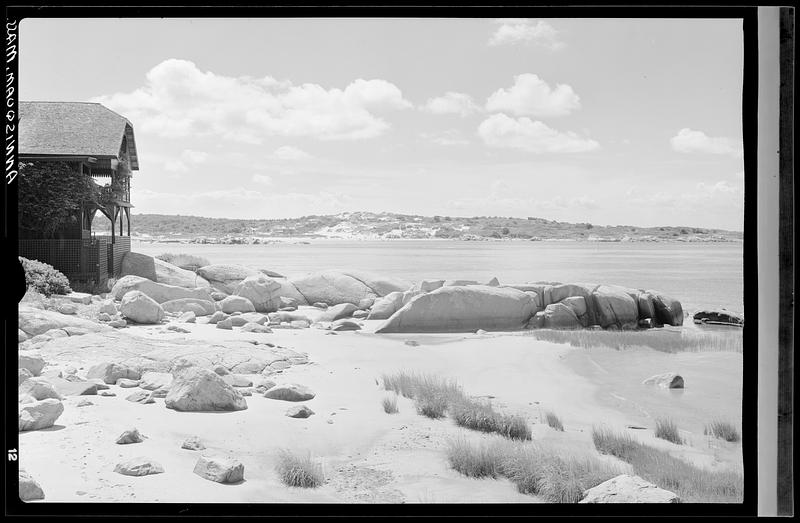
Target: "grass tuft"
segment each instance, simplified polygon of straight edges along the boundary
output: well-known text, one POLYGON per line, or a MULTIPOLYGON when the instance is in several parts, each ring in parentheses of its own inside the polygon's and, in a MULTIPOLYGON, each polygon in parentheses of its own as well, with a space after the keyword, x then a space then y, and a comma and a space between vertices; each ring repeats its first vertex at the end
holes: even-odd
POLYGON ((676 423, 672 419, 664 418, 660 418, 656 420, 655 435, 657 437, 671 442, 678 445, 682 445, 685 441, 681 437, 676 423))
POLYGON ((384 397, 382 401, 382 405, 385 413, 389 414, 393 414, 398 413, 397 400, 396 396, 394 397, 384 397))
POLYGON ((564 432, 564 427, 559 417, 554 413, 548 410, 545 414, 546 423, 552 428, 558 431, 564 432))
POLYGON ((295 455, 287 450, 280 450, 278 457, 278 461, 276 470, 282 482, 288 486, 306 488, 315 488, 321 485, 324 481, 324 477, 321 465, 312 460, 310 454, 300 457, 295 455))
POLYGON ((500 434, 510 439, 530 440, 532 436, 530 428, 523 418, 498 412, 490 404, 469 399, 465 399, 451 405, 450 412, 457 424, 478 431, 500 434))
POLYGON ((718 502, 741 503, 743 498, 743 475, 734 471, 712 471, 700 468, 672 456, 667 452, 648 446, 636 441, 628 435, 615 433, 606 428, 594 428, 592 435, 595 446, 601 453, 612 455, 630 464, 635 474, 660 487, 676 493, 684 503, 711 503, 718 502))
POLYGON ((733 423, 721 420, 714 420, 705 427, 704 432, 705 435, 711 435, 717 438, 730 442, 737 442, 741 440, 741 436, 733 423))

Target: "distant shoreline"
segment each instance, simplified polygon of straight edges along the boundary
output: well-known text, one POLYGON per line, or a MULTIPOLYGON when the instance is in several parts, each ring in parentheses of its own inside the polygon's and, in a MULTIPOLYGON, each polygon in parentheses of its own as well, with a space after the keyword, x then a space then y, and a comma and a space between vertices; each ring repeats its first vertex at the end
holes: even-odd
POLYGON ((697 243, 743 243, 743 239, 733 238, 707 238, 703 237, 666 239, 662 238, 542 238, 533 239, 513 238, 492 238, 488 237, 464 239, 460 238, 394 238, 317 236, 283 237, 242 237, 220 238, 176 238, 131 236, 131 241, 145 243, 217 245, 262 245, 278 243, 287 243, 302 244, 323 241, 328 242, 344 241, 397 242, 424 241, 439 242, 467 241, 472 242, 510 242, 561 243, 565 242, 574 243, 663 243, 674 244, 697 243))

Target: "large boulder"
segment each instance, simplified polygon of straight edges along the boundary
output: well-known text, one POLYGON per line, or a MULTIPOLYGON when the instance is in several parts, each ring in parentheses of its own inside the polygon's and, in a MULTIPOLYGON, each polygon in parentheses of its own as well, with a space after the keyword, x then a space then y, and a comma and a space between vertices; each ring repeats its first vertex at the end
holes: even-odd
POLYGON ((50 398, 59 400, 63 399, 53 386, 47 379, 39 377, 33 377, 25 380, 18 386, 18 393, 21 395, 28 395, 38 401, 50 398))
POLYGON ((213 314, 216 311, 215 302, 210 300, 191 298, 181 298, 179 299, 171 300, 161 303, 161 306, 165 312, 172 313, 180 313, 193 312, 197 316, 205 316, 213 314))
POLYGON ((120 463, 115 466, 114 471, 120 474, 131 476, 142 476, 154 474, 164 473, 164 469, 161 464, 147 457, 136 457, 127 461, 120 463))
POLYGON ((246 278, 250 276, 256 276, 263 273, 241 265, 225 264, 212 264, 198 269, 196 273, 209 282, 212 288, 227 294, 233 294, 237 285, 246 278))
POLYGON ((114 284, 110 293, 115 300, 121 300, 126 293, 133 290, 138 290, 159 303, 182 298, 192 298, 213 301, 208 288, 195 288, 193 289, 160 283, 139 276, 129 275, 121 278, 114 284))
POLYGON ((397 292, 392 292, 381 298, 376 299, 368 315, 367 319, 374 320, 382 320, 387 319, 403 306, 403 292, 395 291, 397 292))
POLYGON ((157 282, 164 284, 193 289, 198 287, 209 288, 210 286, 209 282, 193 271, 185 269, 159 259, 154 257, 154 262, 157 282))
POLYGON ((604 328, 614 326, 620 329, 635 329, 638 325, 638 306, 637 302, 631 295, 616 288, 601 285, 592 294, 592 305, 590 308, 594 311, 595 323, 604 328))
POLYGON ((708 323, 715 324, 719 324, 737 326, 743 326, 744 320, 743 315, 724 309, 720 309, 716 310, 703 310, 696 312, 693 316, 693 322, 700 324, 708 323))
POLYGON ((286 384, 282 385, 278 385, 269 389, 264 393, 264 397, 271 399, 296 402, 306 401, 315 398, 315 393, 305 386, 297 384, 286 384))
POLYGON ((30 353, 18 352, 18 368, 28 370, 34 376, 39 376, 41 373, 45 365, 44 359, 37 353, 30 353))
POLYGON ((412 285, 411 281, 360 271, 347 271, 344 274, 362 282, 374 292, 379 297, 385 296, 393 292, 408 290, 412 285))
POLYGON ((422 294, 406 304, 377 329, 376 333, 422 332, 473 332, 478 329, 491 330, 518 330, 523 328, 536 310, 531 296, 521 291, 513 289, 478 285, 464 286, 442 287, 426 294, 422 294))
POLYGON ((579 503, 680 503, 680 499, 675 493, 662 489, 640 477, 626 474, 622 474, 606 481, 586 491, 583 498, 579 503))
POLYGON ((342 303, 337 305, 332 306, 321 312, 313 315, 313 320, 319 322, 332 322, 347 317, 351 317, 354 312, 358 310, 356 306, 350 303, 342 303))
POLYGON ((575 312, 572 308, 562 303, 555 303, 547 306, 543 312, 543 327, 557 329, 574 329, 582 327, 582 324, 575 312))
POLYGON ((247 409, 247 404, 243 396, 217 374, 211 370, 195 367, 189 367, 177 373, 165 401, 167 407, 179 411, 235 411, 247 409))
POLYGON ((128 252, 123 255, 121 262, 121 267, 120 272, 121 276, 133 275, 142 277, 154 281, 158 282, 155 266, 155 258, 144 254, 132 252, 128 252))
POLYGON ((158 324, 164 317, 164 311, 158 302, 149 297, 140 291, 133 290, 126 293, 121 300, 121 304, 120 311, 124 317, 134 322, 141 324, 158 324))
POLYGON ((194 468, 193 472, 203 478, 212 481, 220 483, 238 483, 244 479, 244 467, 242 463, 232 458, 224 456, 217 456, 201 455, 198 460, 194 468))
POLYGON ((657 291, 648 290, 647 292, 653 294, 654 305, 657 321, 662 324, 674 326, 683 326, 684 316, 681 303, 674 298, 657 292, 657 291))
POLYGON ((654 300, 654 296, 648 292, 642 292, 637 297, 637 304, 639 319, 642 320, 650 319, 657 324, 654 300))
POLYGON ((227 297, 219 302, 222 312, 229 314, 236 312, 244 313, 251 312, 255 312, 254 304, 247 298, 239 295, 233 295, 227 297))
POLYGON ((70 315, 65 315, 58 312, 41 309, 20 304, 18 310, 18 327, 29 336, 34 336, 42 334, 53 329, 61 329, 68 326, 83 328, 90 332, 96 332, 108 329, 107 328, 93 321, 70 315))
MULTIPOLYGON (((245 298, 251 302, 257 312, 276 312, 281 305, 281 296, 279 293, 282 287, 280 283, 273 279, 263 274, 249 276, 235 286, 234 295, 245 298)), ((225 300, 222 300, 224 311, 225 300)))
POLYGON ((19 420, 19 431, 28 431, 45 429, 53 426, 58 417, 63 413, 64 409, 63 404, 57 399, 49 398, 43 400, 19 405, 18 422, 19 420))
POLYGON ((593 324, 593 318, 590 319, 589 311, 586 299, 582 296, 570 296, 559 301, 558 304, 567 306, 572 310, 580 322, 581 327, 586 327, 591 324, 593 324))
POLYGON ((290 280, 308 303, 322 302, 331 305, 350 303, 357 306, 366 298, 373 300, 378 297, 375 291, 363 282, 349 275, 334 271, 328 271, 290 280))

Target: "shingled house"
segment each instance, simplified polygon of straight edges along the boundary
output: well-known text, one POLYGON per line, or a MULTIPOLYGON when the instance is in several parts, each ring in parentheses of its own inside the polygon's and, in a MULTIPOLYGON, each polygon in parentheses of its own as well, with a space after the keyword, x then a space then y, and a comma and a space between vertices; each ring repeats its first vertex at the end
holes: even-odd
POLYGON ((48 263, 64 273, 71 281, 100 282, 119 273, 122 256, 130 250, 130 183, 132 172, 139 169, 133 126, 126 118, 97 103, 69 102, 19 102, 19 161, 46 168, 50 165, 67 165, 88 177, 98 186, 100 197, 97 201, 81 202, 72 220, 58 231, 56 238, 45 238, 36 231, 19 229, 19 255, 48 263), (110 221, 110 235, 97 236, 91 228, 98 211, 110 221))

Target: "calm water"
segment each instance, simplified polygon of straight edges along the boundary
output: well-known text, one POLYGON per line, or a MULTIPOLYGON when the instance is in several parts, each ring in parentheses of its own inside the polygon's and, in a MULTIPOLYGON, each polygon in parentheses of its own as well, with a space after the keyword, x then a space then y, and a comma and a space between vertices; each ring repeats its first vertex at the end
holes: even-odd
POLYGON ((133 242, 132 250, 153 256, 167 252, 200 255, 215 263, 229 263, 273 270, 290 277, 323 270, 361 270, 399 277, 414 281, 422 279, 469 279, 485 282, 496 276, 502 283, 517 283, 543 280, 548 281, 604 283, 659 290, 680 300, 687 312, 702 308, 726 308, 737 311, 743 310, 742 243, 736 243, 647 243, 531 242, 527 241, 483 242, 420 240, 376 241, 312 240, 310 244, 278 243, 263 245, 216 245, 133 242))

